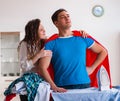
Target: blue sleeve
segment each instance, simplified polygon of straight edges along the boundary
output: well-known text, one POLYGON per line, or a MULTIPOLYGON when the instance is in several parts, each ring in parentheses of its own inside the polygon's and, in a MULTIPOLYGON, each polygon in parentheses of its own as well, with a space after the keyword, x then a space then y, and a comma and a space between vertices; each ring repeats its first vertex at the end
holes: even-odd
POLYGON ((87 48, 93 47, 91 46, 93 45, 95 41, 93 39, 89 38, 84 38, 86 42, 87 46, 87 48))
POLYGON ((51 50, 52 52, 53 48, 54 45, 52 41, 48 42, 45 44, 45 50, 51 50))

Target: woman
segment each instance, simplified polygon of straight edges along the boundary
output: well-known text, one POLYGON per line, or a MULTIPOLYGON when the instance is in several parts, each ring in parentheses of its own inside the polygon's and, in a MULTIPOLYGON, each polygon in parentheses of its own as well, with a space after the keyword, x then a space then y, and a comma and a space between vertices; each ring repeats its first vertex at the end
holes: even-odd
POLYGON ((38 62, 39 59, 45 56, 52 56, 52 52, 48 50, 44 50, 43 46, 46 38, 47 38, 46 36, 44 27, 42 25, 40 20, 38 19, 34 19, 30 21, 26 24, 25 29, 25 36, 24 38, 20 43, 18 47, 18 51, 19 55, 20 66, 22 70, 23 74, 25 72, 31 71, 36 72, 39 70, 37 70, 38 62))

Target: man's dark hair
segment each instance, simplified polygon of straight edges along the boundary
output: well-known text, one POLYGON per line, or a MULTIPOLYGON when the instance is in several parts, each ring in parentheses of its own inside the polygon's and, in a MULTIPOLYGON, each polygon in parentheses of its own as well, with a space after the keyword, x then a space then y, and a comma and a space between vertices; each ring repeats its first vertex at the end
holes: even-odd
POLYGON ((61 13, 63 11, 68 11, 62 8, 60 9, 59 9, 53 13, 53 15, 51 17, 53 24, 56 20, 57 21, 59 13, 61 13))

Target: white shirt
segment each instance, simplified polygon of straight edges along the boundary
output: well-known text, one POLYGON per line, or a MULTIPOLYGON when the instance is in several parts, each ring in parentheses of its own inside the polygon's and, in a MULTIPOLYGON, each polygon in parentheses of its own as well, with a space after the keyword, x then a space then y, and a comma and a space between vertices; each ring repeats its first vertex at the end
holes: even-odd
POLYGON ((19 56, 19 60, 20 66, 22 70, 22 72, 26 72, 29 71, 34 67, 35 67, 32 61, 33 60, 28 60, 27 55, 27 43, 23 41, 20 46, 19 49, 19 53, 18 51, 19 56))

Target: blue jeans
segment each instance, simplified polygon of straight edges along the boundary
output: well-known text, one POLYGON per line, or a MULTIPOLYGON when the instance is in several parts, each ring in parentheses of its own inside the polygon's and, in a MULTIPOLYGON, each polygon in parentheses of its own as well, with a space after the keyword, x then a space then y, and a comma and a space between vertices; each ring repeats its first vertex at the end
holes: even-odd
POLYGON ((61 87, 67 89, 78 89, 89 88, 90 86, 90 84, 78 84, 76 85, 72 85, 60 86, 61 87))

